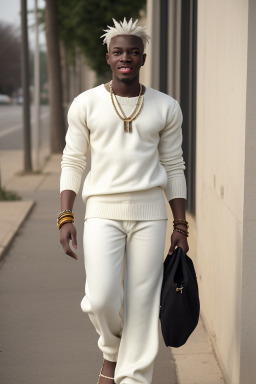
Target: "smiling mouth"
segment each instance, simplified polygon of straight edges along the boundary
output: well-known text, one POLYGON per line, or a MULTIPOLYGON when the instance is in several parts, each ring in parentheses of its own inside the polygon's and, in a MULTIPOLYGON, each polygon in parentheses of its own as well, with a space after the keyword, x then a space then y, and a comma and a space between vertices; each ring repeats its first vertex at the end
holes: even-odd
POLYGON ((124 73, 128 73, 133 69, 130 67, 121 67, 119 68, 118 68, 120 72, 124 73))

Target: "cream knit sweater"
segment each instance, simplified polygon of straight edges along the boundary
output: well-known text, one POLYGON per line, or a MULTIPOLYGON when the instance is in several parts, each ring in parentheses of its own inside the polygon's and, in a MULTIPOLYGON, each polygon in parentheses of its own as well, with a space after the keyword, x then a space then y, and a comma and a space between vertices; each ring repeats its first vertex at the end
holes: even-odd
MULTIPOLYGON (((142 112, 132 124, 133 133, 124 133, 122 120, 117 116, 112 104, 110 94, 102 83, 101 85, 84 92, 75 98, 69 109, 68 116, 68 130, 66 136, 66 145, 64 149, 61 164, 60 191, 67 190, 73 190, 77 195, 80 187, 82 174, 86 165, 86 158, 89 145, 91 152, 91 169, 86 178, 83 186, 82 197, 86 207, 85 218, 94 217, 100 217, 123 220, 148 220, 167 219, 164 192, 168 201, 175 198, 186 198, 186 182, 184 174, 185 167, 182 152, 182 132, 181 128, 182 114, 179 104, 175 99, 150 87, 146 87, 142 112)), ((117 96, 127 117, 131 114, 139 97, 132 98, 117 96)))

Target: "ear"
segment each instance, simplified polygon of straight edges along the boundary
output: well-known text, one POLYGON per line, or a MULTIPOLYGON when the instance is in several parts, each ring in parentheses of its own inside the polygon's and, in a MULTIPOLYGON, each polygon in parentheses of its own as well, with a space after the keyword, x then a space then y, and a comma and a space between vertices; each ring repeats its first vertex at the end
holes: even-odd
POLYGON ((109 54, 107 51, 106 56, 106 60, 108 65, 110 65, 109 58, 109 54))
POLYGON ((146 59, 146 57, 147 56, 144 52, 142 62, 142 67, 145 63, 146 59))

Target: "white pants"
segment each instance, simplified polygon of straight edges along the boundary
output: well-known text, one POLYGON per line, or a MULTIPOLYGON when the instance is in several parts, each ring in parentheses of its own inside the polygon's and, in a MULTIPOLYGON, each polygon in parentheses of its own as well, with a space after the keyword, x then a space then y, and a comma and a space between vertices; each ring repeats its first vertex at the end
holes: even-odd
POLYGON ((120 384, 129 384, 133 383, 148 384, 152 383, 153 366, 158 350, 158 328, 160 297, 163 269, 163 264, 166 229, 166 220, 141 221, 115 220, 96 218, 89 218, 85 220, 83 241, 84 245, 84 255, 86 275, 85 295, 81 303, 82 310, 88 314, 99 336, 98 345, 105 359, 117 362, 115 373, 115 383, 120 384))

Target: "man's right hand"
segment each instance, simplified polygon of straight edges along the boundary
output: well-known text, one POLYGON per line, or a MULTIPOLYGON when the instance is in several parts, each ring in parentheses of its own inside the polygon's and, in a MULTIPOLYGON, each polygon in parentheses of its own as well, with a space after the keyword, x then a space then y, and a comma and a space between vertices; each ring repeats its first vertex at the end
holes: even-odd
POLYGON ((72 245, 76 250, 77 248, 77 232, 75 227, 73 223, 66 223, 64 224, 63 224, 60 230, 60 242, 63 248, 65 253, 71 257, 77 260, 78 260, 78 256, 72 251, 69 244, 71 239, 72 241, 72 245))

